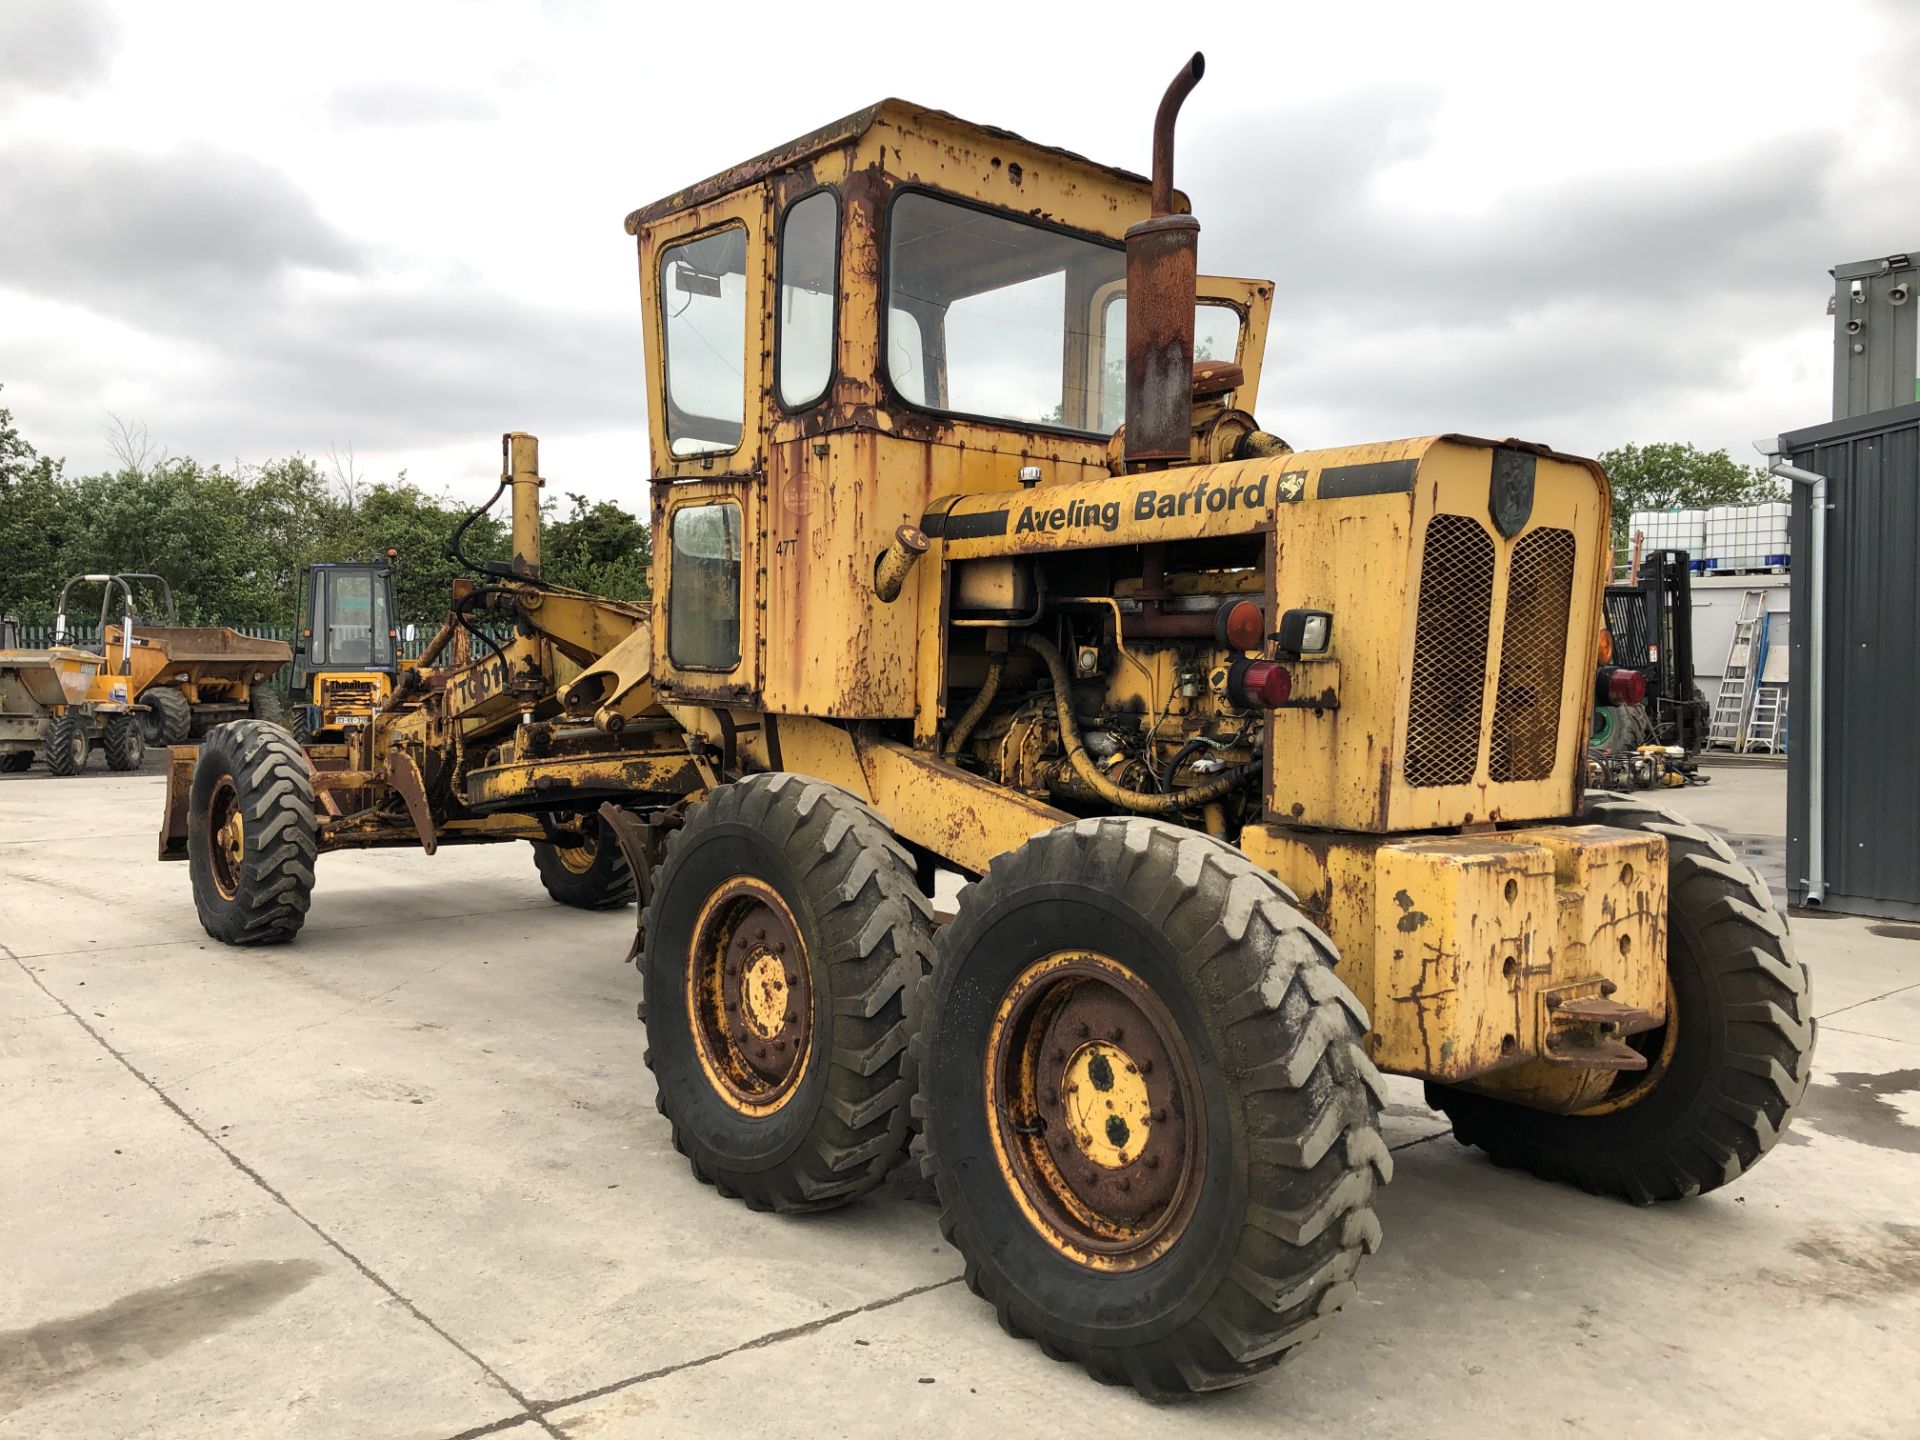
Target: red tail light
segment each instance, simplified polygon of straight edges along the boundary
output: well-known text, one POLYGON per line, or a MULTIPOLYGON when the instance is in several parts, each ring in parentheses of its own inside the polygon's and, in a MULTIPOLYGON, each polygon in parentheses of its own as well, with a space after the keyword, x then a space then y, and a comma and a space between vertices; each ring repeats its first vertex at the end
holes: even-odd
POLYGON ((1636 705, 1644 702, 1646 695, 1646 678, 1638 671, 1623 668, 1613 670, 1608 677, 1608 697, 1614 705, 1636 705))
POLYGON ((1270 709, 1285 706, 1291 698, 1291 673, 1285 666, 1271 660, 1238 661, 1229 671, 1228 688, 1230 698, 1239 706, 1256 705, 1270 709))

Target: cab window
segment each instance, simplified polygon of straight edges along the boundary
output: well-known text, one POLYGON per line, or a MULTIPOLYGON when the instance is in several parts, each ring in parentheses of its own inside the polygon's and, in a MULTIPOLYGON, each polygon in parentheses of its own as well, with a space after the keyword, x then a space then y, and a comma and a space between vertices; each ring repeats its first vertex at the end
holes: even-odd
MULTIPOLYGON (((1125 422, 1125 356, 1126 298, 1123 290, 1106 299, 1100 326, 1101 339, 1097 429, 1109 434, 1125 422)), ((1240 314, 1229 305, 1202 302, 1195 307, 1194 361, 1214 360, 1232 362, 1237 361, 1240 339, 1240 314)))
POLYGON ((390 618, 387 613, 385 589, 370 572, 360 571, 322 571, 319 577, 320 624, 316 626, 313 661, 340 666, 387 666, 391 664, 390 618))
POLYGON ((667 247, 661 254, 659 284, 665 371, 665 408, 670 451, 675 458, 724 453, 740 448, 745 418, 746 229, 735 226, 667 247))
POLYGON ((832 372, 837 292, 836 273, 838 205, 834 193, 822 190, 802 198, 786 212, 780 236, 777 365, 778 399, 789 410, 810 406, 824 395, 832 372))
POLYGON ((674 511, 671 523, 671 564, 668 609, 668 654, 677 668, 728 671, 737 667, 740 659, 740 628, 742 545, 741 511, 733 502, 687 505, 674 511))
POLYGON ((1095 433, 1084 385, 1095 293, 1124 277, 1125 257, 1121 247, 918 192, 907 192, 891 204, 888 246, 888 373, 895 392, 910 403, 965 415, 1095 433))

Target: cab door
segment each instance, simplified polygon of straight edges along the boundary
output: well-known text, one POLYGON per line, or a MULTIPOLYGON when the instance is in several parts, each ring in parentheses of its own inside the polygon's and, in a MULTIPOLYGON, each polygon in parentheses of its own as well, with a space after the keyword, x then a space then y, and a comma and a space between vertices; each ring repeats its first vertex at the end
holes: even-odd
POLYGON ((766 457, 769 408, 768 191, 757 185, 642 230, 638 238, 645 312, 656 569, 662 587, 654 609, 654 661, 662 698, 682 703, 756 704, 761 684, 766 457))

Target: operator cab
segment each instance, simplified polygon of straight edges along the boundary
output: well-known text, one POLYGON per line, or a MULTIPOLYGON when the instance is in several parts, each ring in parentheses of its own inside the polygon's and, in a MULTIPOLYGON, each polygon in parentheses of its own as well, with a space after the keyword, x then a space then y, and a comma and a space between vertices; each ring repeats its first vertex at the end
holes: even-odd
POLYGON ((294 705, 290 728, 302 742, 338 739, 347 728, 364 723, 390 694, 399 669, 397 628, 391 564, 379 562, 309 564, 303 577, 292 681, 294 705))
MULTIPOLYGON (((638 210, 626 222, 637 241, 645 312, 655 533, 664 539, 653 654, 662 699, 880 719, 913 716, 919 667, 912 606, 877 599, 870 567, 902 526, 918 526, 935 497, 1095 479, 1109 474, 1125 404, 1126 230, 1149 215, 1154 200, 1147 178, 898 100, 886 100, 638 210), (846 644, 808 644, 830 614, 846 644), (742 577, 757 577, 758 594, 742 593, 742 577)), ((1204 405, 1244 416, 1255 404, 1272 291, 1267 282, 1200 276, 1193 356, 1212 371, 1204 405)))

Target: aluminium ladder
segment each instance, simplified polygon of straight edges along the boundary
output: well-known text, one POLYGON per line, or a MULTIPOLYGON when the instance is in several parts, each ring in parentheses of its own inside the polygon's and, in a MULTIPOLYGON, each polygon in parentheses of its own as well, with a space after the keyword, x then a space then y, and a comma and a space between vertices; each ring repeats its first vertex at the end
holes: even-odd
POLYGON ((1741 749, 1754 687, 1755 663, 1758 657, 1757 643, 1763 622, 1765 595, 1760 589, 1743 591, 1726 665, 1711 715, 1707 743, 1709 747, 1722 746, 1736 750, 1741 749))
POLYGON ((1787 707, 1786 687, 1775 683, 1762 683, 1756 691, 1743 749, 1748 752, 1781 753, 1787 707))

